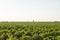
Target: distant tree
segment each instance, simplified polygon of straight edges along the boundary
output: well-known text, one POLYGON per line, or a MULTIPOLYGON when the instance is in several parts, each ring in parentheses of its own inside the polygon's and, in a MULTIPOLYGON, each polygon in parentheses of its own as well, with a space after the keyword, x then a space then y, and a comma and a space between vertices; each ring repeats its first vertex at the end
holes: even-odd
POLYGON ((33 21, 34 23, 34 20, 33 21))

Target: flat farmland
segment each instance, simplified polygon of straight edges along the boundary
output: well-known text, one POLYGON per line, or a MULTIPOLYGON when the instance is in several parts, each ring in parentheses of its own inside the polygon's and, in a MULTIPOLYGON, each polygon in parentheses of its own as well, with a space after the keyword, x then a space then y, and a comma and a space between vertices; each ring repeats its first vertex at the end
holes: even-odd
POLYGON ((0 22, 0 40, 60 40, 60 22, 0 22))

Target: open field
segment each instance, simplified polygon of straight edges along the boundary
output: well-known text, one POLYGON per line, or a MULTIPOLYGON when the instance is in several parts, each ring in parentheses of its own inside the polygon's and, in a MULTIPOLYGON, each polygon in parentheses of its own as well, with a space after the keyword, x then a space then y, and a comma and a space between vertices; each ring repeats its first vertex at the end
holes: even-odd
POLYGON ((60 40, 60 22, 0 22, 0 40, 60 40))

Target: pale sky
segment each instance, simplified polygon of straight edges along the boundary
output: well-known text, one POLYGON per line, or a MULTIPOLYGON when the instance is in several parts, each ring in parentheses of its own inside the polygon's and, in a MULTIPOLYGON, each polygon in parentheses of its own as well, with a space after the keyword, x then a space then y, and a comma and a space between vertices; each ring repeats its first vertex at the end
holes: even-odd
POLYGON ((0 21, 33 21, 31 20, 40 21, 58 21, 59 20, 60 22, 60 0, 0 0, 0 21))

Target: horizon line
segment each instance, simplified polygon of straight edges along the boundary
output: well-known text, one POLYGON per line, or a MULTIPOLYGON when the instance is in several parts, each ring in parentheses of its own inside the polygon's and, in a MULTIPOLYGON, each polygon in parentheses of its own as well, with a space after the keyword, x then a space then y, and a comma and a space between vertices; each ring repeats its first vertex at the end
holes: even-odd
POLYGON ((60 22, 60 21, 36 21, 32 20, 34 21, 0 21, 1 22, 60 22))

